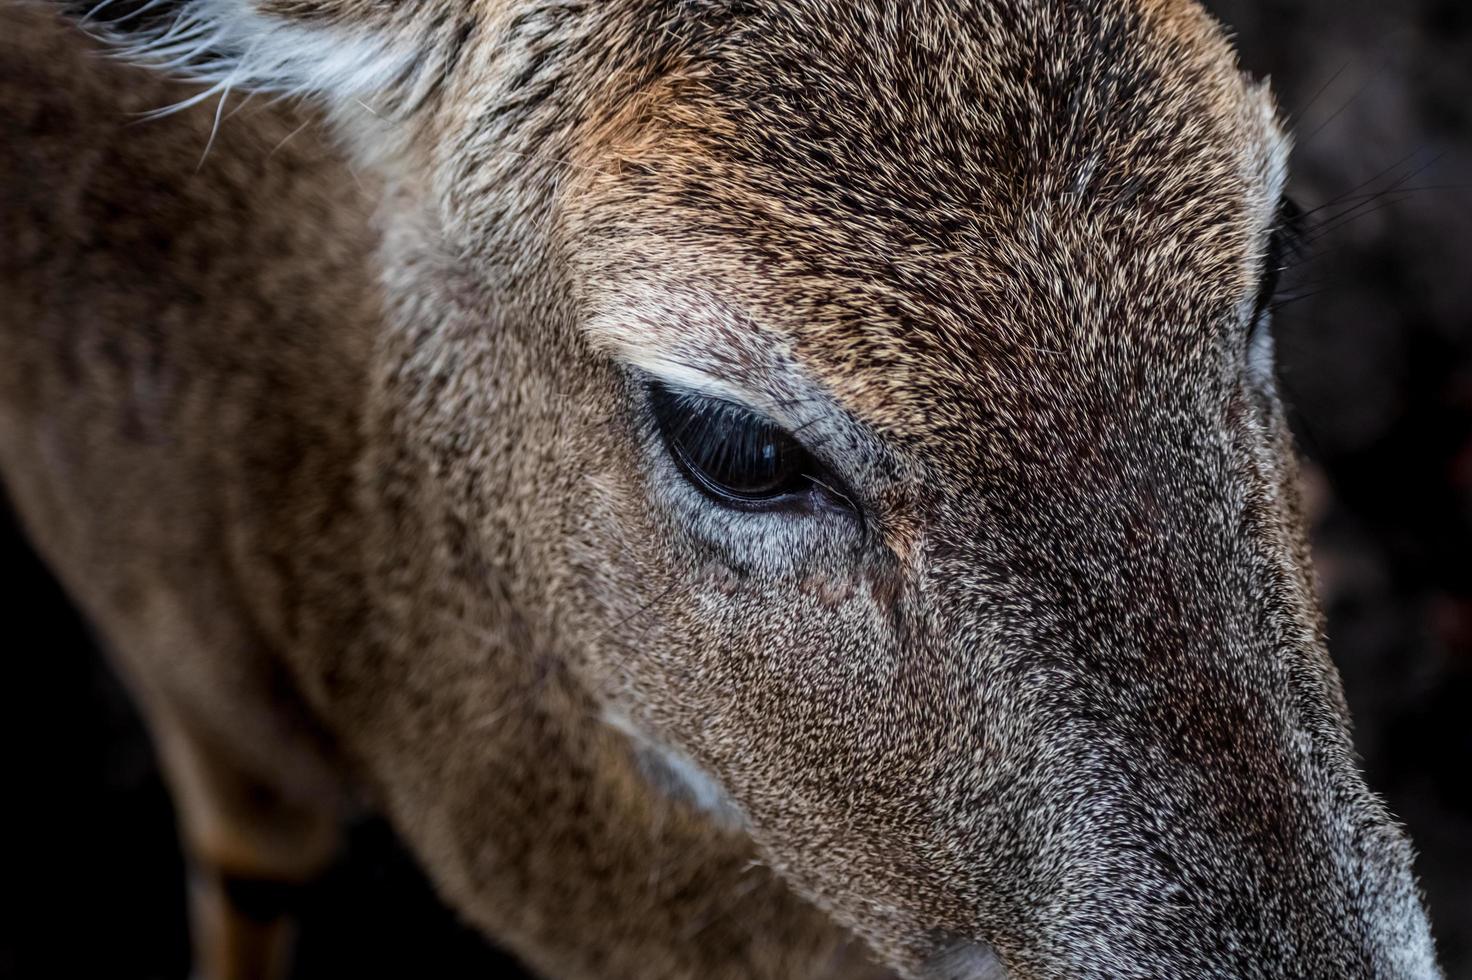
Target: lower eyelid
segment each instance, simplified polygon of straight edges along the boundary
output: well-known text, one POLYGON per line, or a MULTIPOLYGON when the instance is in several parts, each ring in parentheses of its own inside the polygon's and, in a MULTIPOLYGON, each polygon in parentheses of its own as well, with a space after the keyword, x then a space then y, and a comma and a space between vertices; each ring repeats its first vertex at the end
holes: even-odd
POLYGON ((1255 328, 1249 340, 1246 356, 1246 368, 1249 378, 1255 382, 1261 384, 1272 380, 1275 362, 1275 348, 1270 314, 1264 314, 1260 322, 1255 328))

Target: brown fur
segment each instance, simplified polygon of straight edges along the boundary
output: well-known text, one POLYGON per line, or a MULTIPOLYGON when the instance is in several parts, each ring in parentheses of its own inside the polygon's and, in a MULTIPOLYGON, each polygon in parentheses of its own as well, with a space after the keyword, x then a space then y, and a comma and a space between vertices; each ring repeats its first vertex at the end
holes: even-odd
MULTIPOLYGON (((245 25, 191 63, 199 73, 317 94, 332 127, 306 109, 247 108, 218 127, 208 108, 137 126, 125 115, 190 93, 109 61, 46 12, 6 9, 0 67, 0 177, 1 473, 38 546, 109 641, 151 719, 199 861, 273 881, 301 879, 322 865, 343 798, 365 789, 468 918, 550 977, 858 976, 856 933, 887 966, 914 977, 1435 975, 1405 840, 1355 771, 1339 685, 1323 649, 1285 428, 1270 379, 1253 375, 1243 338, 1280 183, 1282 145, 1265 92, 1240 76, 1218 26, 1185 1, 684 3, 378 5, 243 2, 210 8, 245 25), (681 481, 653 433, 639 369, 703 378, 809 439, 843 474, 856 511, 751 516, 720 510, 681 481), (322 44, 323 57, 252 64, 261 23, 322 44), (379 73, 329 54, 356 37, 392 67, 379 73), (699 806, 682 758, 720 784, 721 805, 699 806)), ((112 25, 117 34, 165 29, 186 3, 112 25)))

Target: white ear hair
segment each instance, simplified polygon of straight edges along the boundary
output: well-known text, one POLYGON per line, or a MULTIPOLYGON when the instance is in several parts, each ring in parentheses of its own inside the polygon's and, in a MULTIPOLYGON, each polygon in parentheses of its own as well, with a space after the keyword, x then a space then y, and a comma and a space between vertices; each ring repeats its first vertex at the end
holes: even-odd
MULTIPOLYGON (((227 89, 325 96, 330 100, 388 100, 398 105, 414 105, 436 73, 448 67, 434 55, 433 38, 402 27, 408 25, 357 21, 347 16, 296 17, 265 12, 251 0, 89 0, 70 5, 82 27, 109 40, 125 58, 214 86, 199 98, 227 89)), ((332 3, 323 3, 324 13, 332 12, 332 3)))

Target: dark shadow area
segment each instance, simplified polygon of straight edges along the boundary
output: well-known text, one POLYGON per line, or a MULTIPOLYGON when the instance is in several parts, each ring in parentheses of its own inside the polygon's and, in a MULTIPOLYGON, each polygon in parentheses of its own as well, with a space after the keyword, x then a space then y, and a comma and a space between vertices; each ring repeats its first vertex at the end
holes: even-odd
MULTIPOLYGON (((0 713, 6 720, 6 756, 12 790, 5 803, 9 826, 0 856, 5 892, 13 910, 0 921, 0 977, 105 977, 111 980, 178 980, 189 973, 185 894, 186 870, 173 829, 173 812, 140 719, 66 597, 24 541, 6 509, 0 517, 0 581, 5 581, 8 641, 0 670, 0 713)), ((302 930, 294 976, 303 980, 329 977, 506 980, 525 976, 443 906, 385 823, 368 819, 352 827, 344 855, 322 881, 301 896, 302 930)))

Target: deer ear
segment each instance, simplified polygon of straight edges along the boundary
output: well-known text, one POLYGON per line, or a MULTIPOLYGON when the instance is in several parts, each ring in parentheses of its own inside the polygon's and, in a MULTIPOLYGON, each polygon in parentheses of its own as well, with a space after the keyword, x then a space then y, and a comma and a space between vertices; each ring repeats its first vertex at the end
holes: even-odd
POLYGON ((449 71, 474 26, 472 19, 426 13, 426 3, 372 3, 361 0, 67 0, 65 5, 82 27, 111 41, 131 60, 223 88, 321 96, 330 101, 356 99, 392 110, 412 111, 449 71))

